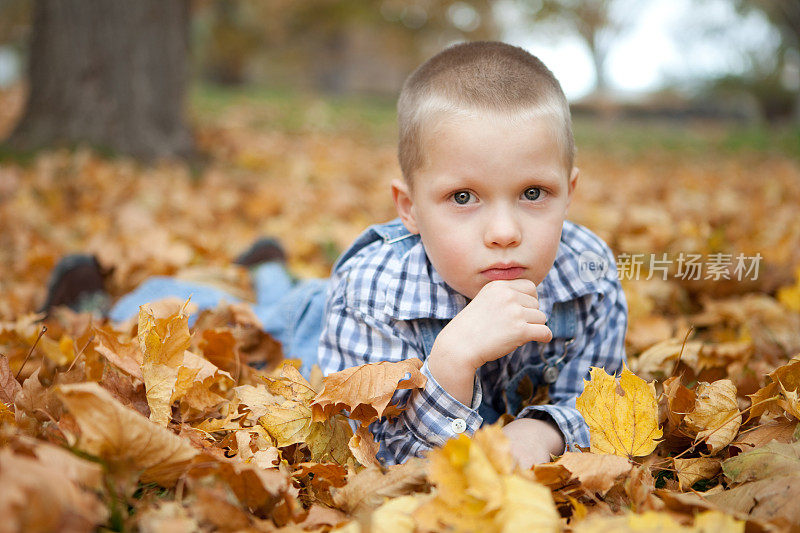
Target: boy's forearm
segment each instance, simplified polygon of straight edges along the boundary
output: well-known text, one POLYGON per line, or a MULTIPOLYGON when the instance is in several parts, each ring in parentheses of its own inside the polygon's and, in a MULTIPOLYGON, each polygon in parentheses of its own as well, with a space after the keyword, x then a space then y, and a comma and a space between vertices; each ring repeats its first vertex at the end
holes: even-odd
POLYGON ((445 352, 435 344, 428 358, 428 367, 435 380, 454 398, 466 406, 471 408, 474 384, 475 368, 461 360, 454 354, 445 352))

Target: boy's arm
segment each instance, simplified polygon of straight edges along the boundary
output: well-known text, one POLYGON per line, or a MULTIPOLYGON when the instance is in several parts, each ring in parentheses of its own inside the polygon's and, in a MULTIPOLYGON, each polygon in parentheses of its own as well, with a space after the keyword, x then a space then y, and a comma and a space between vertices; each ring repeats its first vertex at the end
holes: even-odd
POLYGON ((611 279, 605 278, 600 280, 601 288, 595 295, 595 300, 586 312, 581 311, 579 319, 584 325, 584 334, 570 347, 567 361, 549 392, 552 404, 546 405, 525 407, 516 418, 536 418, 548 421, 557 426, 563 436, 567 450, 572 445, 589 446, 588 425, 575 407, 575 400, 584 390, 583 380, 588 377, 590 367, 602 367, 609 373, 615 372, 621 369, 626 358, 624 342, 627 325, 627 306, 624 293, 615 272, 612 268, 611 279))
POLYGON ((472 433, 480 427, 482 420, 477 411, 482 395, 479 379, 473 377, 472 399, 467 406, 449 394, 435 379, 428 368, 427 357, 414 343, 413 334, 408 323, 371 315, 348 305, 344 296, 344 283, 336 283, 332 289, 326 312, 325 324, 320 341, 319 364, 325 375, 354 366, 383 361, 397 361, 417 356, 424 361, 421 371, 428 379, 423 389, 400 390, 395 393, 393 401, 406 408, 396 419, 373 422, 370 428, 381 448, 379 458, 386 464, 402 463, 410 457, 420 455, 433 447, 442 445, 449 439, 463 432, 472 433))

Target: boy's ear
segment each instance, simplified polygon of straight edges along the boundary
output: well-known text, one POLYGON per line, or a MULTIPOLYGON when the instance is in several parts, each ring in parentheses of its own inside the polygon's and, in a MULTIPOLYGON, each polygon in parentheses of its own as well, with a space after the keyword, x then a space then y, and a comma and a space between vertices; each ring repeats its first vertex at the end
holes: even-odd
POLYGON ((569 207, 571 203, 574 191, 576 187, 579 174, 579 167, 573 167, 568 183, 567 200, 566 208, 570 208, 569 207))
POLYGON ((414 215, 413 200, 407 184, 404 180, 396 179, 391 182, 392 196, 397 212, 407 230, 414 235, 419 233, 414 215))

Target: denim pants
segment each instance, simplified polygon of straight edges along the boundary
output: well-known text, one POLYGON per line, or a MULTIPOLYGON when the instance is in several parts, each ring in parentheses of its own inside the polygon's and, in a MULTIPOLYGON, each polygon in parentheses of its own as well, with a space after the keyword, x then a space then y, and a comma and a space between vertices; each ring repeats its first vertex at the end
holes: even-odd
MULTIPOLYGON (((308 379, 312 365, 317 363, 317 353, 320 336, 323 326, 324 312, 328 279, 293 280, 282 264, 270 262, 258 266, 250 270, 256 299, 253 310, 263 325, 263 329, 281 343, 285 357, 301 359, 302 363, 301 372, 308 379)), ((121 322, 138 315, 140 305, 169 297, 176 297, 184 301, 190 298, 200 311, 215 308, 223 302, 236 303, 241 300, 217 288, 167 277, 158 276, 148 278, 135 290, 121 298, 109 312, 109 318, 114 322, 121 322)), ((193 325, 198 316, 196 312, 189 317, 189 326, 193 325)))

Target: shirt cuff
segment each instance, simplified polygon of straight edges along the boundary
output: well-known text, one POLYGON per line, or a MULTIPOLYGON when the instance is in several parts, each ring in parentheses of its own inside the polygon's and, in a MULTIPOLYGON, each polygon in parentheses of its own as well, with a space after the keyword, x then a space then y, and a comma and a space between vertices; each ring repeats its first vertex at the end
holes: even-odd
POLYGON ((482 391, 480 381, 475 375, 471 406, 466 406, 448 393, 435 379, 429 370, 427 360, 419 371, 428 378, 424 388, 413 391, 405 412, 405 422, 409 430, 420 440, 427 443, 430 447, 441 446, 448 440, 466 432, 471 436, 481 425, 483 420, 478 411, 482 398, 482 391))
POLYGON ((518 414, 517 418, 528 418, 550 420, 556 424, 564 439, 565 445, 565 451, 575 450, 575 446, 589 447, 589 434, 588 427, 584 419, 578 410, 573 407, 562 405, 540 405, 536 406, 529 406, 525 408, 518 414))

